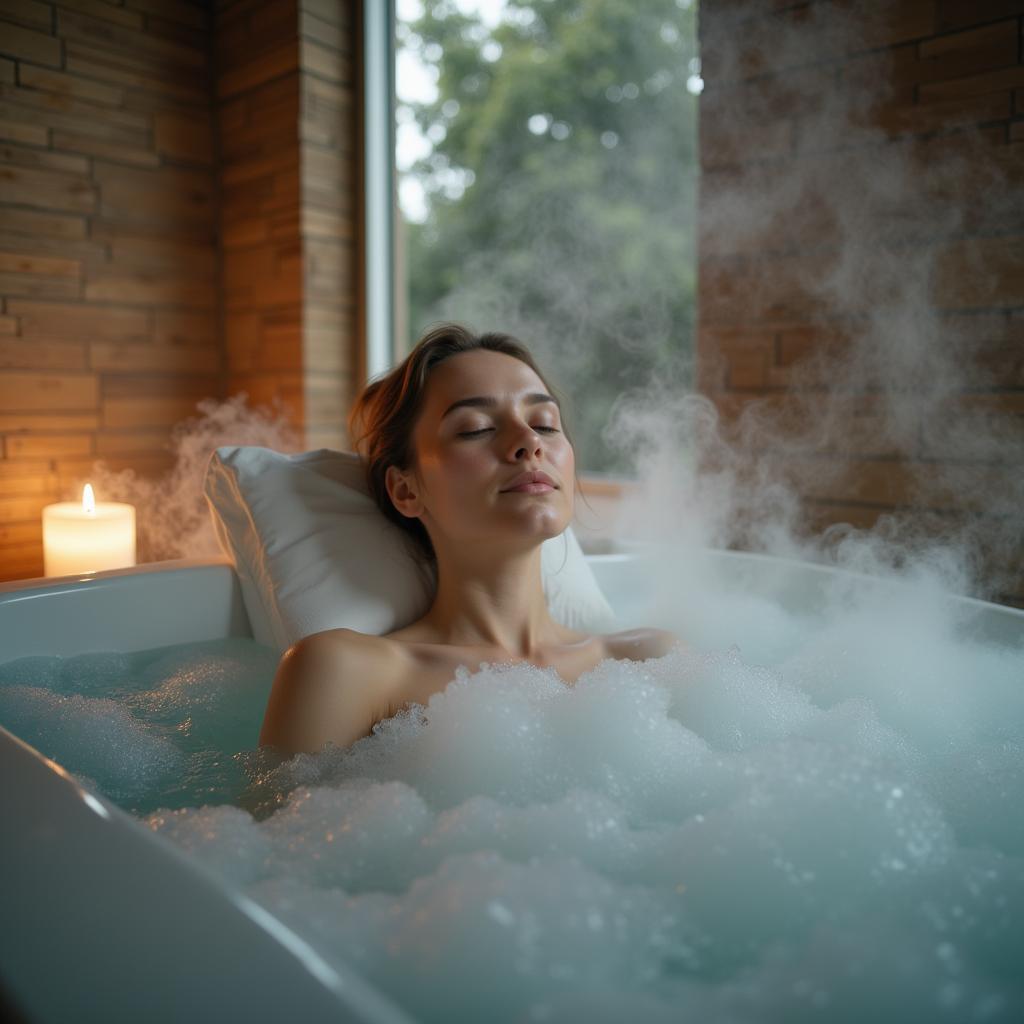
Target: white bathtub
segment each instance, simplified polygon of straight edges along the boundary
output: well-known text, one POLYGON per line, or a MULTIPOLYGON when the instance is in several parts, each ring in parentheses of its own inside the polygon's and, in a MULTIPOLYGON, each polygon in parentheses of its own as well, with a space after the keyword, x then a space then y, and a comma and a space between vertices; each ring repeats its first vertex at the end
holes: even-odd
MULTIPOLYGON (((403 1023, 411 1018, 360 977, 327 964, 296 935, 242 894, 230 889, 122 809, 83 790, 65 770, 0 726, 0 819, 4 824, 0 848, 0 977, 6 1001, 33 1021, 172 1021, 229 1018, 253 1024, 288 1019, 403 1023)), ((99 650, 137 651, 172 644, 252 635, 234 570, 225 560, 179 560, 84 576, 0 584, 0 663, 28 655, 70 655, 99 650)), ((863 589, 899 586, 830 568, 754 554, 705 551, 718 577, 747 596, 759 595, 791 611, 813 612, 837 575, 863 589)), ((625 626, 644 622, 648 570, 637 552, 587 556, 599 582, 625 626)), ((959 606, 966 629, 979 638, 1013 645, 1024 640, 1024 612, 965 598, 949 598, 959 606)))

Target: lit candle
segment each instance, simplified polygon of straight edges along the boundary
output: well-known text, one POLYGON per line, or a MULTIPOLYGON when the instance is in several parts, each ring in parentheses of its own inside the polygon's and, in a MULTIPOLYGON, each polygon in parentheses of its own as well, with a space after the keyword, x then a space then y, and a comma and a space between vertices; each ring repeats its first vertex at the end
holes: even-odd
POLYGON ((135 507, 130 504, 115 502, 95 502, 92 485, 87 483, 84 488, 82 503, 62 502, 45 506, 43 512, 44 573, 47 577, 100 571, 136 565, 135 507))

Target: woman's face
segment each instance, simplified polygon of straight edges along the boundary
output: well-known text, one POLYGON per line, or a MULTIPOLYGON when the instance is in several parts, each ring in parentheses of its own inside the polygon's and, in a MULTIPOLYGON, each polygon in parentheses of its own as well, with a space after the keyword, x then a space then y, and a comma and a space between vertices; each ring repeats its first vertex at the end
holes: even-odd
POLYGON ((518 541, 528 537, 532 544, 562 533, 574 515, 574 450, 563 433, 559 408, 538 376, 526 363, 502 353, 480 349, 449 357, 430 372, 422 409, 413 433, 419 466, 403 474, 395 467, 388 468, 388 490, 397 508, 406 515, 419 515, 435 544, 504 539, 518 541), (554 482, 551 490, 509 491, 521 474, 536 471, 544 473, 554 482))

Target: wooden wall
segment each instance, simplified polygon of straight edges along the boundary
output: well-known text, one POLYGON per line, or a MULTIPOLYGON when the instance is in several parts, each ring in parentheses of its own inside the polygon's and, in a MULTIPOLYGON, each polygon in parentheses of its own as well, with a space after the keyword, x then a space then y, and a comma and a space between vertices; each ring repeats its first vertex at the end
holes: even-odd
POLYGON ((355 78, 354 59, 355 4, 340 0, 237 0, 218 4, 216 19, 216 92, 222 207, 224 331, 228 393, 244 390, 259 404, 279 398, 295 422, 304 424, 308 448, 345 446, 344 420, 353 392, 357 348, 351 342, 355 335, 355 78))
POLYGON ((52 501, 78 499, 95 459, 151 477, 168 470, 167 438, 173 424, 195 414, 197 400, 247 392, 253 405, 279 398, 310 446, 344 446, 343 415, 351 399, 355 353, 354 201, 355 107, 353 44, 355 0, 200 1, 196 0, 61 0, 3 0, 0 11, 0 580, 42 574, 41 509, 52 501))
POLYGON ((1024 2, 1020 0, 701 0, 701 219, 698 357, 701 390, 714 400, 730 437, 745 446, 750 472, 790 480, 801 496, 808 532, 845 522, 867 529, 891 512, 920 527, 919 535, 967 536, 998 588, 997 599, 1024 606, 1024 485, 1024 2))

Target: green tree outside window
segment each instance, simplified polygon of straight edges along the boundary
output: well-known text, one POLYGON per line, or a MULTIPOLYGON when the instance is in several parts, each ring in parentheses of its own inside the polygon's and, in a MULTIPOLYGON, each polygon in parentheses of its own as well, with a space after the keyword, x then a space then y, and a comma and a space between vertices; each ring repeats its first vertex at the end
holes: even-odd
POLYGON ((417 179, 424 194, 425 220, 403 220, 409 344, 435 319, 457 319, 483 330, 509 330, 530 345, 565 397, 581 471, 630 474, 601 434, 616 396, 657 376, 689 384, 692 374, 696 268, 697 108, 700 84, 695 5, 686 0, 541 0, 506 3, 501 22, 491 28, 449 0, 424 1, 422 16, 398 24, 398 45, 412 50, 423 65, 436 68, 436 100, 401 104, 400 115, 411 116, 434 147, 405 173, 417 179))

